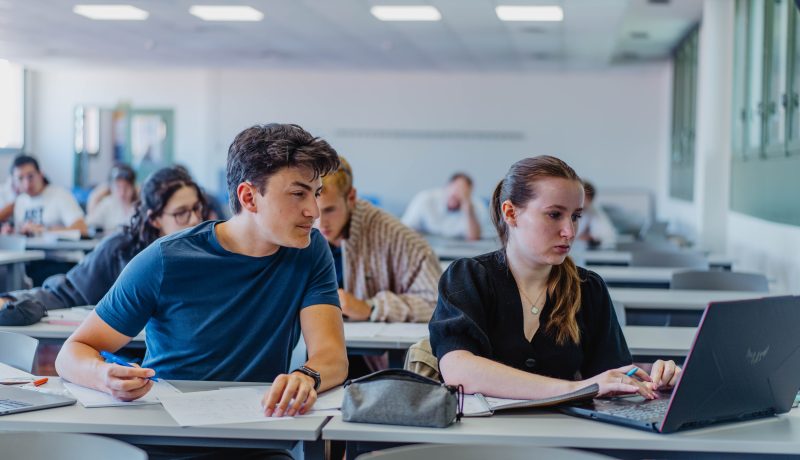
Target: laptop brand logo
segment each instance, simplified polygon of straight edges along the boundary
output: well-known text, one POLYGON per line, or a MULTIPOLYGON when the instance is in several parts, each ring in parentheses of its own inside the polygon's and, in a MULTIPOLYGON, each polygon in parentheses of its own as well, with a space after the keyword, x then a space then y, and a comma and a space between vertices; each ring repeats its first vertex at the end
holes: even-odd
POLYGON ((755 352, 752 351, 748 348, 746 355, 746 358, 752 366, 762 361, 765 358, 769 350, 770 346, 767 346, 764 350, 755 352))

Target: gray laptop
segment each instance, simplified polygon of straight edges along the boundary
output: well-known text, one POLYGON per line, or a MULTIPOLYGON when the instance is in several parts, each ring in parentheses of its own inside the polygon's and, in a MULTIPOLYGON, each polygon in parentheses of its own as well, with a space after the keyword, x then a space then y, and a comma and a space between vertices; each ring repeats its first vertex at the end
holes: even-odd
POLYGON ((4 415, 22 412, 37 410, 55 407, 71 405, 76 403, 76 399, 64 396, 46 393, 5 385, 0 385, 0 415, 4 415))
POLYGON ((797 330, 800 319, 800 297, 785 296, 727 302, 712 302, 706 309, 681 376, 672 394, 667 394, 656 400, 647 401, 640 397, 604 399, 596 399, 592 402, 564 408, 568 414, 664 433, 716 424, 771 416, 789 411, 800 386, 800 335, 797 330))

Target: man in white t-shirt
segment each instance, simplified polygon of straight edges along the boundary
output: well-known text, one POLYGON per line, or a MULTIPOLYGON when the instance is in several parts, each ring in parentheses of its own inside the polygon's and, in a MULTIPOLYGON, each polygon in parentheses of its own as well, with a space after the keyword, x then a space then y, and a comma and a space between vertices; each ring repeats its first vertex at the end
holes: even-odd
POLYGON ((470 240, 476 240, 484 236, 488 237, 493 233, 489 227, 490 221, 488 210, 485 204, 472 195, 472 179, 464 173, 455 173, 450 179, 446 187, 421 191, 412 200, 402 218, 404 224, 422 233, 451 238, 458 238, 470 240))
POLYGON ((85 236, 88 230, 84 220, 84 213, 75 199, 70 192, 63 188, 49 184, 39 168, 37 160, 31 156, 21 155, 14 160, 12 167, 12 173, 20 194, 16 199, 14 209, 14 223, 16 232, 28 235, 34 235, 39 234, 46 230, 73 229, 79 230, 85 236))

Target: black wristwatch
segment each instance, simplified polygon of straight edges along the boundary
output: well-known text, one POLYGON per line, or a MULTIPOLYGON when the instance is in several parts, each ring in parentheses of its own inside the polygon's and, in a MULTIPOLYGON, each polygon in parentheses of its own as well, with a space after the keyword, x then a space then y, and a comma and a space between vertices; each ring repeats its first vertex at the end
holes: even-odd
POLYGON ((299 372, 304 374, 314 379, 314 390, 317 391, 321 384, 321 377, 320 373, 306 366, 300 366, 300 367, 291 372, 299 372))

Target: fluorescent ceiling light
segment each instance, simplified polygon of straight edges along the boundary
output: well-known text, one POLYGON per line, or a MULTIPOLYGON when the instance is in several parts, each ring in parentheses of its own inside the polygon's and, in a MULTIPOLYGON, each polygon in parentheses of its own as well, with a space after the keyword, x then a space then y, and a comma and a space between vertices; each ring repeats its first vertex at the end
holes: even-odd
POLYGON ((79 15, 95 20, 146 20, 150 14, 146 11, 138 8, 131 5, 95 5, 74 5, 73 12, 79 15))
POLYGON ((434 6, 385 6, 373 6, 370 10, 373 16, 382 21, 437 21, 441 20, 441 14, 434 6))
POLYGON ((192 5, 189 10, 190 14, 206 21, 262 21, 264 16, 263 13, 249 6, 227 6, 205 5, 192 5))
POLYGON ((496 7, 496 13, 499 18, 504 21, 563 21, 564 16, 562 7, 556 6, 514 6, 502 5, 496 7))

